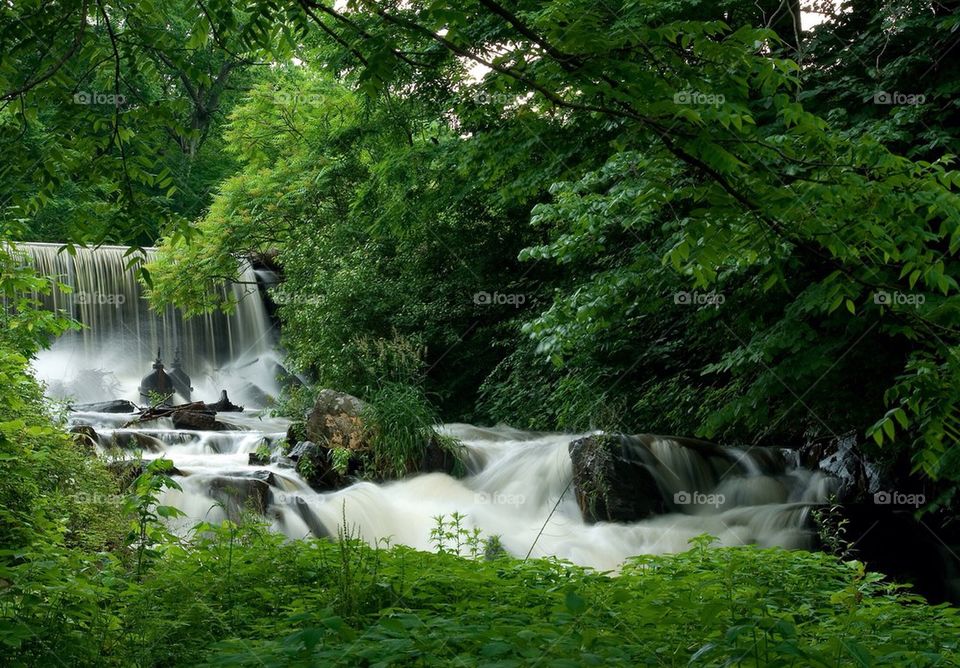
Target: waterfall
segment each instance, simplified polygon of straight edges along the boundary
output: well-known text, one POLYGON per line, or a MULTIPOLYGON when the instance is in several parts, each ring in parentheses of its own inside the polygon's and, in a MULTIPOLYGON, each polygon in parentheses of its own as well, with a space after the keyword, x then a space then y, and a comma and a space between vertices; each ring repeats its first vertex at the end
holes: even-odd
MULTIPOLYGON (((49 279, 54 286, 49 294, 37 296, 48 309, 62 312, 84 325, 82 330, 61 336, 50 349, 41 353, 35 363, 36 374, 47 383, 49 395, 81 402, 117 398, 139 400, 137 387, 159 349, 168 368, 178 350, 182 353, 183 366, 196 389, 194 397, 213 402, 224 388, 239 402, 260 405, 276 394, 276 376, 280 370, 275 352, 276 340, 259 290, 255 271, 246 262, 241 268, 241 280, 222 289, 221 297, 231 296, 238 305, 230 315, 219 312, 186 318, 172 306, 159 313, 150 308, 131 261, 134 257, 126 247, 77 248, 74 255, 62 250, 59 244, 27 243, 16 245, 40 275, 49 279)), ((145 249, 145 261, 155 259, 155 249, 145 249)))
MULTIPOLYGON (((468 475, 460 479, 436 472, 381 484, 360 481, 340 491, 321 493, 309 487, 280 449, 290 422, 258 411, 218 414, 221 430, 207 432, 176 428, 169 418, 130 427, 131 414, 86 413, 81 406, 70 414, 70 425, 94 428, 100 451, 141 452, 146 459, 163 456, 172 459, 181 489, 167 491, 161 502, 179 507, 187 514, 174 529, 188 531, 196 522, 237 518, 243 509, 259 513, 272 528, 291 537, 357 535, 374 545, 384 539, 426 550, 434 549, 436 518, 461 514, 463 529, 499 537, 504 548, 514 555, 554 556, 605 570, 615 569, 630 555, 683 551, 692 537, 709 532, 726 545, 752 544, 796 548, 813 547, 809 509, 826 501, 836 481, 800 466, 794 453, 765 449, 745 450, 648 435, 626 439, 631 454, 656 483, 643 488, 643 494, 657 497, 656 512, 633 521, 586 521, 577 500, 570 447, 577 435, 523 432, 505 427, 444 426, 442 431, 464 443, 468 475)), ((195 398, 213 400, 223 387, 241 404, 260 406, 275 389, 279 367, 273 335, 253 267, 243 265, 241 282, 224 287, 237 302, 236 311, 186 319, 172 307, 159 314, 149 309, 126 248, 111 246, 66 253, 53 244, 25 244, 19 247, 42 275, 70 286, 40 297, 48 309, 61 311, 85 325, 83 331, 66 333, 36 359, 35 369, 51 393, 82 402, 120 398, 137 399, 137 387, 159 347, 168 362, 180 347, 185 370, 191 375, 195 398)), ((277 279, 261 272, 260 282, 277 279)))

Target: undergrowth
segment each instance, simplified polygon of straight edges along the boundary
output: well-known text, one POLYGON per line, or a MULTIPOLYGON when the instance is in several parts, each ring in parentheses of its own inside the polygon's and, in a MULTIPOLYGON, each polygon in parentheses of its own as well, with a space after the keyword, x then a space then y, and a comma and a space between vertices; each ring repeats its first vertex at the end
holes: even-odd
MULTIPOLYGON (((91 614, 80 620, 60 620, 70 632, 57 634, 51 643, 0 633, 10 665, 205 665, 209 666, 422 665, 621 665, 792 666, 957 665, 960 628, 956 608, 931 606, 866 571, 860 562, 842 562, 826 554, 745 547, 712 548, 709 537, 696 538, 692 549, 680 555, 635 557, 617 575, 599 573, 557 560, 468 559, 455 555, 456 544, 479 557, 479 542, 445 523, 438 554, 398 546, 373 548, 341 531, 340 541, 288 541, 256 524, 240 526, 231 522, 218 527, 204 526, 189 544, 178 544, 158 554, 140 583, 113 559, 104 559, 95 567, 73 571, 82 582, 91 614)), ((4 629, 20 604, 4 592, 0 614, 4 629)))

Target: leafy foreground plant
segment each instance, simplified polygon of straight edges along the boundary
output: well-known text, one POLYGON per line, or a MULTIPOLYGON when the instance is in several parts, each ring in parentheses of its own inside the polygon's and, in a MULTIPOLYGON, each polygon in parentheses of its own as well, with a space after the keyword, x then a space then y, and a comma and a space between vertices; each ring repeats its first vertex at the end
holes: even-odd
MULTIPOLYGON (((100 612, 72 636, 88 650, 80 652, 75 645, 51 648, 55 654, 105 665, 247 665, 272 666, 359 665, 645 665, 922 666, 957 665, 960 630, 956 608, 928 605, 867 573, 859 562, 840 562, 825 554, 748 548, 710 548, 708 536, 696 540, 694 549, 680 555, 634 557, 618 576, 598 573, 555 560, 464 559, 448 553, 429 554, 407 548, 375 549, 349 538, 342 543, 314 540, 288 542, 262 527, 231 525, 217 529, 208 525, 189 547, 167 549, 152 563, 142 582, 121 576, 119 565, 107 563, 98 575, 95 606, 100 612)), ((29 665, 36 656, 23 656, 13 644, 5 657, 14 665, 29 665)))

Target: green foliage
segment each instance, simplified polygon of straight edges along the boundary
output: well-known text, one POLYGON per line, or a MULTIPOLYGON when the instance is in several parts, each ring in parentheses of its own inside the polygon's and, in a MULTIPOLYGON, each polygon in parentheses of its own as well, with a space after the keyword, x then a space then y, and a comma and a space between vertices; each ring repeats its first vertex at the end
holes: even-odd
MULTIPOLYGON (((119 576, 115 563, 101 570, 92 603, 101 610, 102 622, 77 641, 91 655, 63 645, 63 636, 55 635, 49 648, 97 665, 353 665, 365 663, 485 665, 492 661, 514 665, 542 661, 553 664, 712 665, 949 665, 957 660, 958 619, 955 608, 929 606, 891 586, 856 562, 839 562, 825 555, 770 549, 709 547, 710 538, 699 539, 691 550, 680 555, 637 557, 617 575, 601 574, 553 560, 464 559, 449 553, 419 553, 407 548, 373 549, 344 535, 340 541, 287 541, 256 526, 242 527, 205 528, 187 549, 167 552, 141 582, 119 576)), ((16 651, 7 657, 16 664, 25 658, 16 651)))
MULTIPOLYGON (((115 482, 99 459, 91 454, 89 445, 66 434, 42 396, 41 388, 28 372, 28 360, 8 343, 11 338, 31 349, 38 344, 33 337, 44 333, 42 325, 23 337, 5 330, 0 340, 0 640, 5 662, 14 665, 47 665, 59 661, 74 665, 94 664, 99 650, 88 634, 108 629, 110 615, 99 606, 111 584, 111 576, 101 577, 100 572, 115 572, 124 556, 122 540, 124 519, 115 482)), ((34 322, 26 311, 13 314, 16 323, 49 322, 44 316, 34 322)))
POLYGON ((174 234, 163 241, 159 259, 150 269, 155 303, 175 303, 193 313, 231 305, 218 303, 213 287, 226 277, 237 277, 237 256, 275 250, 285 281, 272 292, 284 325, 281 336, 290 361, 322 387, 331 387, 362 396, 364 388, 389 379, 406 382, 411 357, 432 401, 454 413, 467 414, 482 377, 496 364, 497 354, 486 344, 506 320, 516 316, 517 307, 479 304, 473 296, 481 292, 524 293, 524 283, 516 281, 516 254, 523 245, 521 217, 510 217, 493 185, 482 184, 462 163, 465 141, 452 129, 436 122, 442 100, 393 100, 386 108, 374 105, 315 66, 285 69, 273 86, 256 87, 247 102, 234 111, 227 134, 245 167, 224 184, 208 215, 191 229, 190 242, 174 234))
POLYGON ((42 310, 39 295, 48 294, 52 289, 57 277, 39 277, 31 268, 24 254, 13 244, 0 241, 0 336, 0 345, 17 350, 20 354, 30 356, 49 344, 52 339, 70 329, 77 328, 78 324, 71 321, 59 313, 42 310))
POLYGON ((847 531, 849 520, 843 516, 843 508, 832 499, 828 505, 814 509, 812 515, 817 528, 817 533, 824 551, 844 560, 850 560, 854 554, 854 544, 847 539, 847 531))
POLYGON ((235 167, 224 152, 218 129, 228 109, 238 100, 237 84, 247 79, 255 59, 243 42, 257 15, 217 0, 203 5, 175 0, 141 3, 65 1, 52 11, 42 3, 29 0, 5 7, 0 17, 0 43, 4 55, 0 75, 0 145, 6 157, 0 175, 0 229, 20 239, 92 243, 119 241, 140 245, 151 244, 165 228, 178 227, 207 207, 213 185, 235 167))
MULTIPOLYGON (((692 432, 717 439, 790 443, 852 428, 871 435, 891 463, 906 449, 919 473, 943 480, 941 503, 953 494, 956 317, 954 263, 960 218, 953 120, 943 109, 865 103, 879 85, 900 92, 925 64, 909 56, 911 40, 933 58, 956 21, 911 5, 892 29, 888 8, 857 5, 801 44, 787 22, 768 22, 767 7, 684 2, 599 5, 579 0, 495 9, 487 5, 422 5, 382 10, 361 6, 348 17, 327 6, 306 23, 339 40, 305 49, 305 67, 279 69, 273 95, 265 82, 232 114, 228 135, 244 168, 224 188, 188 246, 175 234, 165 242, 155 297, 200 310, 215 308, 208 283, 236 273, 236 256, 277 247, 287 281, 276 292, 291 359, 327 386, 364 386, 363 343, 403 338, 424 351, 426 392, 445 418, 507 420, 522 426, 692 432), (471 304, 470 294, 523 296, 513 311, 471 304), (922 147, 905 146, 910 132, 923 134, 922 147), (343 74, 337 82, 318 72, 323 65, 343 74), (478 79, 467 67, 471 61, 488 67, 478 79)), ((951 73, 938 70, 924 95, 948 101, 958 85, 951 73)))
POLYGON ((117 499, 112 479, 98 459, 90 456, 88 446, 64 433, 62 426, 52 420, 38 383, 28 374, 26 358, 2 346, 0 357, 0 509, 0 544, 13 548, 49 542, 96 549, 118 542, 117 499))
POLYGON ((370 394, 362 417, 366 427, 372 450, 374 470, 381 475, 392 477, 401 477, 410 472, 419 470, 435 427, 439 422, 438 416, 421 389, 415 386, 396 382, 386 382, 370 394))
POLYGON ((304 479, 309 481, 313 479, 317 472, 317 465, 311 457, 303 457, 298 460, 296 468, 298 474, 304 479))
POLYGON ((341 447, 336 447, 332 449, 331 456, 331 462, 333 469, 342 475, 346 475, 350 464, 351 453, 349 449, 341 447))
POLYGON ((450 517, 449 522, 443 514, 435 517, 435 525, 431 532, 431 540, 438 554, 451 554, 475 559, 482 554, 489 552, 497 553, 497 545, 493 544, 488 550, 479 528, 475 527, 471 529, 466 527, 464 522, 466 516, 454 511, 450 517))
POLYGON ((262 460, 269 461, 272 454, 272 452, 269 440, 265 438, 260 442, 255 450, 255 454, 258 458, 262 460))
POLYGON ((144 467, 143 473, 136 478, 131 485, 125 503, 125 508, 134 518, 131 522, 131 528, 126 541, 136 548, 136 574, 138 578, 142 576, 145 556, 148 560, 157 558, 166 544, 173 542, 175 538, 161 519, 171 519, 184 516, 182 511, 174 507, 159 504, 160 495, 165 489, 181 490, 180 485, 165 474, 173 468, 173 461, 157 457, 144 467))

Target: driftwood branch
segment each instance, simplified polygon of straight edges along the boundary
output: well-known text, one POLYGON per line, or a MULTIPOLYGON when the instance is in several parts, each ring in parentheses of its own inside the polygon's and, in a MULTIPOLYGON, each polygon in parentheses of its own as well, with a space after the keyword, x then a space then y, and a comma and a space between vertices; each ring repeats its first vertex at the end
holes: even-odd
POLYGON ((243 407, 232 404, 224 390, 216 403, 206 403, 201 401, 171 406, 165 405, 155 405, 141 409, 137 417, 122 426, 126 428, 138 424, 164 418, 172 418, 175 413, 204 413, 212 416, 219 412, 243 412, 243 407))

